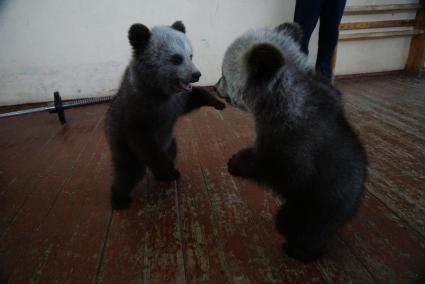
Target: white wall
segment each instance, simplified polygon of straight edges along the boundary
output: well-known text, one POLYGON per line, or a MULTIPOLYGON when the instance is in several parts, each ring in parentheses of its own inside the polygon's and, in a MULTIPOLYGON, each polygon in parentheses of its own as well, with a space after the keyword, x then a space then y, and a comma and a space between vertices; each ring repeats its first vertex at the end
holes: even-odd
MULTIPOLYGON (((140 22, 149 26, 160 24, 170 24, 176 20, 183 20, 195 51, 194 59, 203 74, 200 84, 205 85, 215 83, 219 76, 222 57, 226 48, 234 38, 250 28, 265 26, 274 26, 285 21, 292 21, 295 0, 130 0, 123 1, 100 0, 0 0, 0 105, 45 101, 51 100, 53 91, 59 90, 64 98, 88 97, 110 94, 117 88, 123 71, 130 57, 130 49, 127 39, 127 30, 132 23, 140 22)), ((382 41, 346 43, 340 45, 336 72, 342 74, 401 69, 407 55, 409 39, 391 39, 382 41)), ((374 1, 360 0, 349 0, 347 5, 394 3, 411 3, 416 1, 401 0, 397 1, 378 0, 374 1)), ((311 57, 313 62, 316 49, 317 31, 311 41, 311 57)))

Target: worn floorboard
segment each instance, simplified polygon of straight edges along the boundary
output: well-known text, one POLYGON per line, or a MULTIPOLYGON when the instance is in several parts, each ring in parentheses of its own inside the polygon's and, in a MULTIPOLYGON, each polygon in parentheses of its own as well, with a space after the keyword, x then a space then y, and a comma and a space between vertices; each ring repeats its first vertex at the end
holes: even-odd
POLYGON ((302 264, 284 255, 281 248, 285 240, 275 229, 273 217, 282 201, 261 186, 240 178, 231 177, 227 171, 227 160, 240 149, 253 145, 255 137, 251 115, 229 107, 222 111, 204 108, 180 119, 176 128, 178 148, 177 166, 183 176, 179 181, 159 184, 149 172, 133 193, 134 202, 128 210, 114 213, 109 206, 109 187, 111 180, 110 153, 104 137, 104 116, 107 105, 97 105, 67 111, 68 124, 62 127, 54 116, 43 113, 0 120, 0 282, 19 283, 35 282, 46 283, 305 283, 425 283, 425 80, 399 76, 339 80, 336 85, 344 94, 347 114, 366 147, 369 160, 369 173, 365 198, 357 215, 339 231, 329 254, 312 264, 302 264))

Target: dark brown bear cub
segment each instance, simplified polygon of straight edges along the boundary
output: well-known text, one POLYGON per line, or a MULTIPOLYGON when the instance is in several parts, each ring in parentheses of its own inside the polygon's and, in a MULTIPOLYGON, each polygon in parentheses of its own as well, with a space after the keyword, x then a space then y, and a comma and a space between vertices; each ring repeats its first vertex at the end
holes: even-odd
POLYGON ((233 175, 249 178, 269 186, 283 198, 283 204, 276 218, 277 229, 286 237, 285 251, 289 256, 305 261, 314 260, 325 252, 338 227, 345 223, 356 210, 363 192, 366 175, 366 158, 362 145, 345 117, 340 93, 330 84, 318 77, 308 64, 306 56, 300 50, 301 31, 296 25, 284 24, 274 29, 262 29, 246 33, 237 39, 228 49, 223 60, 222 77, 217 87, 220 95, 237 107, 251 112, 255 118, 256 142, 254 147, 241 150, 230 159, 228 166, 229 172, 233 175))
POLYGON ((135 186, 144 176, 148 167, 158 180, 169 181, 177 179, 180 175, 174 164, 177 151, 176 143, 173 134, 173 128, 178 117, 202 106, 212 106, 218 109, 222 109, 226 106, 200 87, 192 87, 191 83, 198 81, 201 74, 192 62, 192 47, 185 33, 185 28, 182 22, 177 22, 170 26, 158 26, 150 30, 142 24, 135 24, 131 26, 128 36, 130 43, 133 48, 133 57, 126 70, 119 90, 108 112, 107 121, 107 137, 112 154, 113 170, 113 181, 111 187, 111 204, 113 209, 123 209, 128 207, 131 201, 130 193, 135 186))

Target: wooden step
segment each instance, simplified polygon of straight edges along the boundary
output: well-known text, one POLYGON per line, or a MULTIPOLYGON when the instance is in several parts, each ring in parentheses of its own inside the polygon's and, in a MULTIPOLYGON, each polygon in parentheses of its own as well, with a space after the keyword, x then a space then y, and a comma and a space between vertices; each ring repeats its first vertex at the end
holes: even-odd
POLYGON ((407 20, 395 20, 383 21, 361 22, 355 22, 341 23, 339 29, 342 30, 353 30, 362 29, 383 28, 402 27, 406 27, 415 26, 416 21, 414 19, 411 19, 407 20))
POLYGON ((417 3, 419 4, 401 4, 381 5, 347 6, 344 11, 344 16, 351 15, 375 14, 380 13, 389 13, 402 12, 413 11, 419 9, 423 9, 425 5, 421 4, 417 3))
POLYGON ((396 31, 376 32, 356 33, 344 34, 340 34, 339 36, 339 40, 342 41, 363 40, 371 39, 390 38, 398 37, 411 36, 415 35, 424 34, 425 32, 424 30, 405 30, 401 31, 396 31))

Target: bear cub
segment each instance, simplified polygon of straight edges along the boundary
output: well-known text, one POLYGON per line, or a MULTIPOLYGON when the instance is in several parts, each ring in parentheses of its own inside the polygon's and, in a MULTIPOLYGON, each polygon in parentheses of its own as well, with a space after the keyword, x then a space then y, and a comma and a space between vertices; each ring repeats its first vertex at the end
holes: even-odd
POLYGON ((312 261, 326 252, 330 241, 338 228, 352 216, 358 206, 363 192, 366 175, 366 161, 365 152, 362 145, 345 117, 340 93, 308 65, 307 58, 300 50, 302 33, 298 25, 286 23, 274 29, 262 29, 248 32, 235 40, 228 48, 223 59, 222 76, 216 86, 218 95, 238 108, 252 112, 255 121, 256 139, 254 147, 241 150, 228 161, 228 170, 232 175, 252 179, 271 188, 284 200, 275 220, 278 230, 285 236, 286 242, 284 248, 288 256, 304 261, 312 261))
POLYGON ((143 177, 148 167, 157 180, 170 181, 179 178, 179 172, 175 167, 174 163, 177 151, 176 143, 173 134, 173 128, 178 117, 202 106, 211 106, 220 110, 226 106, 201 87, 192 87, 191 83, 199 81, 201 74, 192 61, 192 47, 185 33, 185 26, 180 20, 169 26, 157 26, 151 29, 141 24, 135 24, 130 27, 128 34, 128 38, 133 50, 133 56, 125 72, 119 89, 108 111, 107 118, 107 137, 112 154, 113 172, 113 179, 111 187, 111 204, 113 209, 123 209, 128 207, 131 201, 130 192, 143 177))

